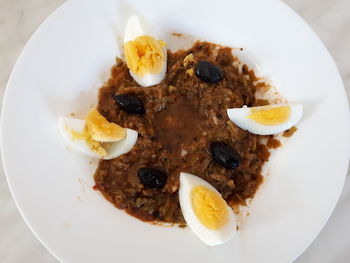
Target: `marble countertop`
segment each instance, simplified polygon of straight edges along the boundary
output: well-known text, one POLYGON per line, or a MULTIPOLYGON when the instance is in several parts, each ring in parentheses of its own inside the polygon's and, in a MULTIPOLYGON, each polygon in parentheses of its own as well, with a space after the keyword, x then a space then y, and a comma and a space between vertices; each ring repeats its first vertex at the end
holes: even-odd
MULTIPOLYGON (((1 103, 9 75, 20 52, 31 35, 43 20, 65 0, 0 0, 0 91, 1 103)), ((341 73, 344 81, 348 97, 350 96, 350 58, 348 50, 350 46, 350 0, 283 0, 295 10, 310 24, 328 48, 336 62, 341 73)), ((0 166, 0 263, 41 263, 58 262, 55 258, 41 245, 28 228, 18 211, 10 194, 1 164, 0 166)), ((295 262, 300 263, 316 262, 321 263, 341 263, 350 262, 350 229, 347 224, 350 220, 350 184, 348 171, 347 180, 340 200, 326 226, 312 244, 295 262)))

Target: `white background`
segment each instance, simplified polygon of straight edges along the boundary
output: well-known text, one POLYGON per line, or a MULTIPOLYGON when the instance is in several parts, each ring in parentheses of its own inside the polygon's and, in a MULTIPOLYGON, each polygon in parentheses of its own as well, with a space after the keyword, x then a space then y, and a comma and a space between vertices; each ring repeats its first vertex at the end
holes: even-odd
MULTIPOLYGON (((6 87, 6 83, 12 68, 21 50, 33 32, 46 17, 65 0, 0 0, 0 93, 1 101, 6 87)), ((294 9, 309 23, 329 49, 336 62, 344 80, 347 93, 349 98, 350 90, 350 0, 283 0, 294 9)), ((57 262, 36 239, 27 227, 15 206, 6 183, 2 167, 0 167, 0 263, 13 263, 24 262, 28 263, 57 262)), ((341 263, 350 262, 350 230, 348 226, 350 221, 350 182, 347 180, 341 199, 329 221, 317 239, 295 263, 315 262, 320 263, 341 263)))

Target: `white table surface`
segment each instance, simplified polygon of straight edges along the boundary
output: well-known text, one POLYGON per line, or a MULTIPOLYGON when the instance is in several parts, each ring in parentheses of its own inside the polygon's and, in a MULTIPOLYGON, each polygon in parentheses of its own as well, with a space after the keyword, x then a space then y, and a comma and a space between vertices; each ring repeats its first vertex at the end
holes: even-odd
MULTIPOLYGON (((9 75, 20 52, 31 35, 43 20, 65 0, 0 0, 0 91, 1 103, 9 75)), ((350 91, 350 0, 283 0, 294 9, 309 23, 329 49, 342 75, 349 98, 350 91)), ((48 263, 57 261, 39 242, 30 231, 18 211, 10 194, 1 164, 0 166, 0 263, 48 263)), ((300 263, 341 263, 350 262, 350 182, 347 180, 340 200, 328 223, 314 242, 295 262, 300 263)))

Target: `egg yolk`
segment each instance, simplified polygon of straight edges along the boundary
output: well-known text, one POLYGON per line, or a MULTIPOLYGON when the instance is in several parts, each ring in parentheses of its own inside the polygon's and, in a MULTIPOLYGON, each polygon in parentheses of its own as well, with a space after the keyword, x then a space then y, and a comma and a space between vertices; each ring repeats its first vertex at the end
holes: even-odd
POLYGON ((290 106, 279 106, 277 107, 266 106, 259 108, 252 108, 251 110, 251 114, 247 117, 251 119, 252 119, 256 122, 263 125, 276 125, 281 124, 287 121, 289 118, 291 110, 290 106))
POLYGON ((102 145, 101 143, 97 141, 92 139, 91 135, 88 130, 86 126, 85 127, 82 133, 77 132, 73 130, 71 131, 72 137, 72 139, 80 140, 84 140, 92 151, 96 152, 99 156, 105 156, 107 155, 107 151, 106 150, 102 145))
POLYGON ((121 127, 114 123, 110 122, 95 109, 92 109, 87 115, 85 119, 85 127, 81 133, 71 130, 72 139, 84 140, 92 151, 96 152, 100 156, 106 156, 107 152, 106 148, 101 141, 106 140, 112 141, 116 141, 120 140, 126 136, 126 129, 121 127))
POLYGON ((118 141, 122 139, 126 136, 126 129, 121 127, 118 125, 112 122, 110 122, 94 108, 94 109, 90 110, 90 111, 85 118, 86 125, 88 130, 91 135, 92 139, 99 141, 118 141))
POLYGON ((204 186, 197 186, 192 189, 191 193, 192 205, 195 213, 197 217, 202 224, 209 229, 214 230, 220 229, 222 227, 228 222, 229 218, 228 210, 227 209, 227 205, 224 199, 214 191, 210 190, 204 186))
POLYGON ((151 73, 155 74, 160 73, 164 65, 165 61, 165 56, 162 48, 166 45, 162 40, 158 41, 152 37, 147 35, 143 35, 145 36, 140 36, 133 40, 125 43, 124 47, 124 51, 128 68, 137 75, 142 77, 147 73, 151 73))

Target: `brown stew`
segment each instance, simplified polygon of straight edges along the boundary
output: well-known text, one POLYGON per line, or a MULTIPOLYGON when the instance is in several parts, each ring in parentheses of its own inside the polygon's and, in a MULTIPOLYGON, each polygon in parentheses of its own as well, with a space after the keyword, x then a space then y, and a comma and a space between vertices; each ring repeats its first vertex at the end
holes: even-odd
MULTIPOLYGON (((111 71, 111 76, 107 83, 100 89, 98 109, 107 119, 127 128, 137 130, 139 134, 138 142, 129 153, 112 160, 101 160, 94 176, 97 189, 118 208, 144 221, 177 223, 184 224, 178 198, 179 172, 187 172, 198 176, 215 186, 230 206, 234 208, 240 205, 244 205, 246 200, 253 197, 263 180, 261 173, 262 166, 269 158, 268 148, 259 142, 260 137, 238 128, 227 118, 226 109, 246 105, 254 107, 262 103, 255 98, 255 91, 264 85, 260 81, 258 85, 254 72, 246 66, 239 68, 231 49, 206 42, 196 42, 192 48, 175 52, 168 51, 168 64, 166 77, 160 84, 152 87, 141 87, 132 79, 124 62, 119 59, 111 71), (223 142, 233 148, 241 156, 239 166, 234 169, 227 169, 214 162, 210 152, 210 144, 214 141, 223 142), (157 168, 167 174, 166 184, 160 188, 147 188, 142 184, 138 175, 138 170, 143 167, 157 168), (208 61, 220 68, 224 74, 222 80, 213 84, 205 82, 197 77, 195 70, 197 64, 203 60, 208 61), (136 96, 144 103, 145 114, 132 114, 121 110, 112 97, 117 94, 125 94, 136 96)), ((273 147, 277 144, 274 140, 273 147)))

